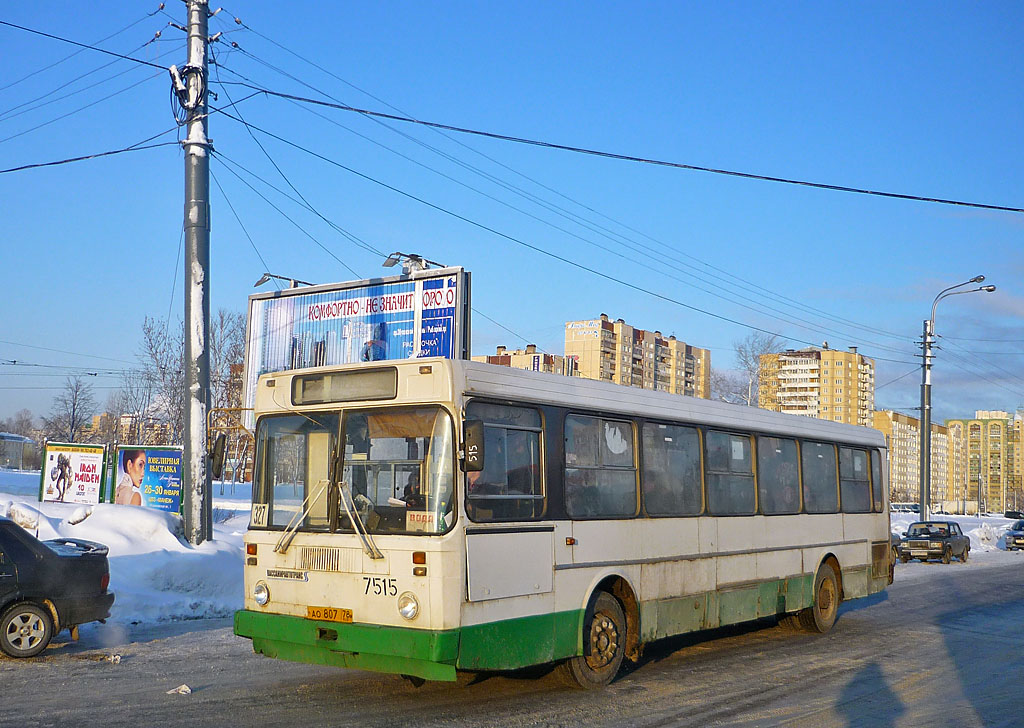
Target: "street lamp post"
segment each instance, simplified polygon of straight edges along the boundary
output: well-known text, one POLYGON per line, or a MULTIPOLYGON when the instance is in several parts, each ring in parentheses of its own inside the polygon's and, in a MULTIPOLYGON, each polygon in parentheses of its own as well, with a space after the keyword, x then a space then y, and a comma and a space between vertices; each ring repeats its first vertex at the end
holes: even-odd
POLYGON ((923 322, 922 346, 923 350, 921 395, 920 476, 920 517, 923 521, 929 517, 930 486, 931 390, 932 345, 934 338, 934 323, 936 308, 939 301, 949 296, 975 292, 992 292, 996 290, 995 286, 991 285, 965 290, 954 290, 964 286, 985 281, 984 275, 978 275, 967 281, 942 290, 933 301, 930 318, 923 322))

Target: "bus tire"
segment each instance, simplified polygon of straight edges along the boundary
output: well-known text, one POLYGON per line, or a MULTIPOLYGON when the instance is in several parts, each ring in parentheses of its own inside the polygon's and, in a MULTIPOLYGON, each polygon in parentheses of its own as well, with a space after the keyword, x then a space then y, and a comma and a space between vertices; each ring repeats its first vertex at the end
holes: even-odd
POLYGON ((820 566, 816 576, 813 601, 812 606, 805 609, 798 613, 800 625, 806 631, 816 633, 825 633, 829 631, 836 620, 840 598, 837 577, 832 567, 828 563, 824 563, 820 566))
POLYGON ((625 654, 626 640, 626 619, 620 603, 609 593, 602 591, 597 593, 592 608, 587 610, 587 615, 583 628, 584 650, 590 653, 570 658, 559 665, 557 670, 565 683, 584 689, 594 689, 603 687, 610 683, 619 670, 625 654))

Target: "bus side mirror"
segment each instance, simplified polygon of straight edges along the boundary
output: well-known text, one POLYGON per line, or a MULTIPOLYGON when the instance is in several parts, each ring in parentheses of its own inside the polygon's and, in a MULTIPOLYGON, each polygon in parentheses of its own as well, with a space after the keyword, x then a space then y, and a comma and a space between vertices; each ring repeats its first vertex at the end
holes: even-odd
POLYGON ((221 432, 216 438, 210 452, 212 478, 219 480, 222 478, 225 457, 226 441, 226 435, 221 432))
POLYGON ((484 423, 479 420, 466 420, 463 424, 464 441, 463 446, 463 470, 467 472, 478 472, 484 469, 484 423))

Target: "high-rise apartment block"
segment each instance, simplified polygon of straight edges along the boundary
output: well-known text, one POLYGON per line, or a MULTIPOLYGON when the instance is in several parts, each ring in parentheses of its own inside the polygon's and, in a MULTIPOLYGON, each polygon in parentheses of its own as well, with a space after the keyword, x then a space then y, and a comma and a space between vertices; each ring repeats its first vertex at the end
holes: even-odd
POLYGON ((506 366, 519 369, 569 375, 575 374, 572 362, 562 356, 538 351, 536 345, 530 343, 525 349, 509 351, 505 346, 498 346, 495 355, 471 357, 475 361, 506 366))
POLYGON ((809 416, 855 425, 872 426, 875 380, 873 360, 857 353, 856 346, 847 351, 815 347, 805 349, 760 355, 760 365, 758 406, 772 411, 809 416))
MULTIPOLYGON (((885 434, 888 450, 890 498, 893 502, 918 502, 920 495, 920 419, 890 410, 873 412, 873 427, 885 434)), ((947 511, 958 511, 963 510, 965 495, 961 480, 959 486, 955 475, 965 468, 965 451, 962 440, 958 441, 956 435, 945 426, 932 424, 930 443, 930 502, 935 509, 940 507, 947 511)))
POLYGON ((1002 512, 1008 509, 1017 510, 1024 507, 1024 490, 1022 480, 1022 460, 1024 456, 1024 413, 1018 411, 1015 416, 1003 411, 976 411, 974 418, 962 418, 946 420, 947 427, 966 442, 966 469, 962 474, 967 492, 968 510, 973 505, 976 509, 993 512, 1002 512))
POLYGON ((612 322, 605 313, 597 319, 566 322, 565 327, 565 357, 574 362, 579 376, 648 389, 710 399, 711 354, 709 350, 689 345, 673 336, 664 337, 660 331, 648 331, 630 326, 621 319, 612 322))

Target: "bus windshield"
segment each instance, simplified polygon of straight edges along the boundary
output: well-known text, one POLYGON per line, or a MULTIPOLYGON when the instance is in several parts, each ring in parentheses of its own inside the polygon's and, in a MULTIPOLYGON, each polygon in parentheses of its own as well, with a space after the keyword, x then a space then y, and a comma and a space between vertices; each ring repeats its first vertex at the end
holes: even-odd
MULTIPOLYGON (((367 530, 372 534, 391 533, 437 534, 448 530, 454 521, 452 421, 445 409, 432 406, 346 411, 339 422, 339 413, 314 412, 261 418, 257 431, 257 453, 253 500, 253 527, 280 529, 291 527, 306 531, 326 531, 330 529, 328 511, 332 452, 342 451, 341 487, 351 495, 350 500, 367 530), (339 436, 345 447, 335 447, 339 436), (255 507, 265 503, 265 510, 255 507)), ((338 530, 344 532, 354 529, 343 505, 339 503, 338 530)))

